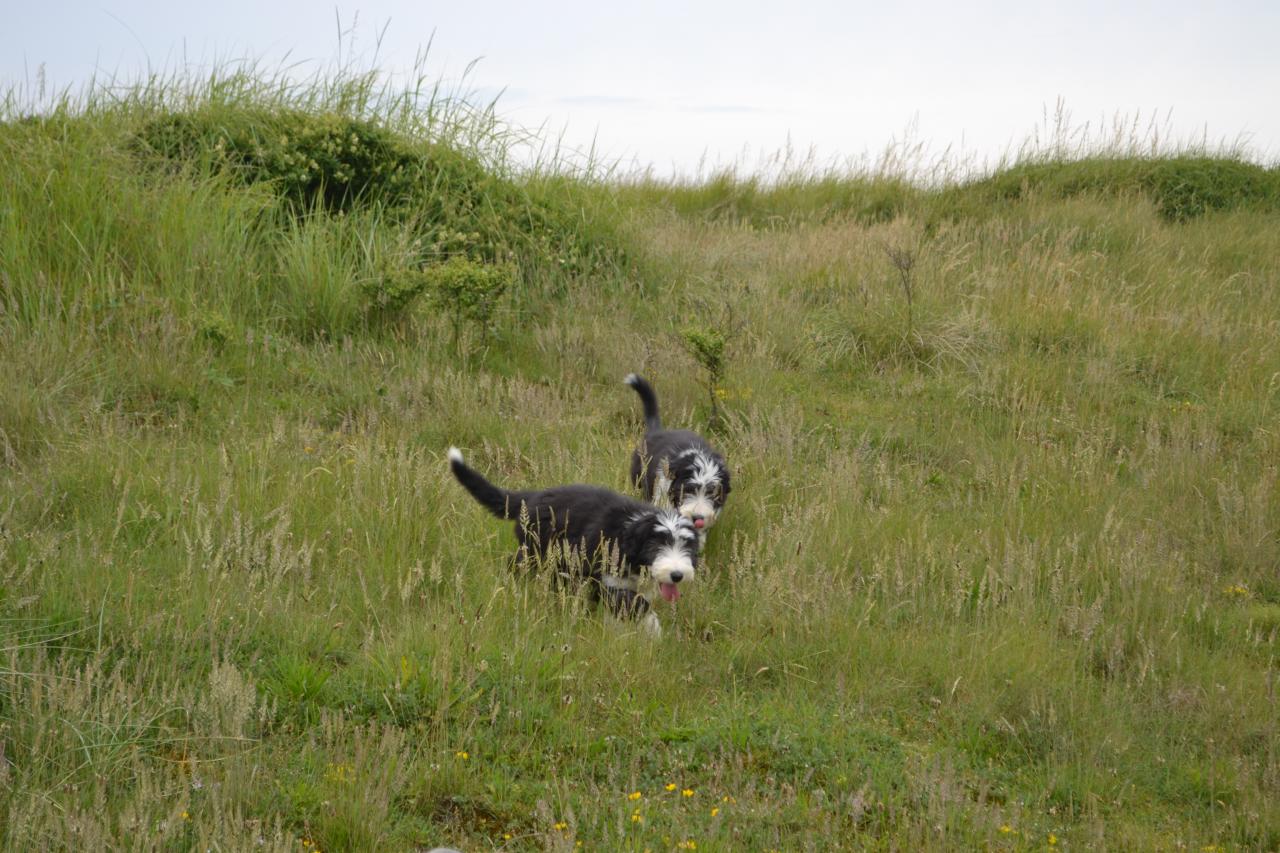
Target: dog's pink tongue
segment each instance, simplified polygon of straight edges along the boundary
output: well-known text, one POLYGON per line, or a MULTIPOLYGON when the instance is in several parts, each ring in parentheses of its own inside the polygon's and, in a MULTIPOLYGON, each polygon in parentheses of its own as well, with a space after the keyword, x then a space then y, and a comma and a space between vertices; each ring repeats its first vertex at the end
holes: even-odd
POLYGON ((659 586, 660 593, 667 602, 674 602, 679 598, 680 594, 679 587, 673 583, 660 583, 659 586))
POLYGON ((705 520, 700 518, 694 520, 693 525, 698 529, 702 529, 705 525, 705 520))

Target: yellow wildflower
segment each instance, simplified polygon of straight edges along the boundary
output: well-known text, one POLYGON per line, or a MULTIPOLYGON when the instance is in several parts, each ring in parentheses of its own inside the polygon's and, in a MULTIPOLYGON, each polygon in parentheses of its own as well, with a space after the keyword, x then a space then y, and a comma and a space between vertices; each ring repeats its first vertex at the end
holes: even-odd
POLYGON ((559 821, 554 824, 554 828, 559 831, 565 831, 568 827, 568 823, 561 821, 559 821))
POLYGON ((710 816, 714 818, 718 815, 720 811, 720 807, 713 807, 710 811, 710 816))
POLYGON ((663 787, 664 789, 669 792, 676 790, 677 786, 675 783, 669 783, 663 787))
POLYGON ((642 798, 642 794, 639 790, 628 794, 628 799, 634 801, 638 800, 642 798))
POLYGON ((682 796, 688 798, 693 797, 695 793, 693 789, 686 788, 681 791, 682 796))
POLYGON ((458 751, 455 753, 455 757, 461 760, 465 761, 469 759, 469 753, 466 751, 458 751))
POLYGON ((189 813, 185 810, 181 814, 181 819, 185 821, 189 821, 190 817, 189 813))
POLYGON ((1008 824, 1004 824, 999 827, 999 831, 1003 834, 1008 834, 1012 832, 1012 827, 1008 824))
POLYGON ((1057 845, 1057 840, 1056 836, 1052 832, 1048 836, 1047 841, 1050 846, 1057 845))
POLYGON ((348 784, 355 780, 352 765, 344 763, 329 763, 325 773, 325 778, 327 781, 348 784))
POLYGON ((643 817, 638 811, 632 813, 631 818, 631 822, 636 823, 643 823, 643 817))

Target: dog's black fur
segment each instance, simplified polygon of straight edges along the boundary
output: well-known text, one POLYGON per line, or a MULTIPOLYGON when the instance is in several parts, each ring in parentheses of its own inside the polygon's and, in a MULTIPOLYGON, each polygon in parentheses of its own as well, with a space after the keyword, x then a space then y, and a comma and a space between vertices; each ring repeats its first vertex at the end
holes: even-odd
POLYGON ((660 419, 656 395, 647 381, 636 374, 629 374, 624 381, 636 391, 642 401, 646 430, 640 446, 633 452, 630 472, 632 481, 648 499, 659 505, 670 505, 694 523, 699 535, 700 547, 705 541, 705 531, 715 523, 731 490, 731 476, 723 456, 698 434, 692 431, 664 429, 660 419))
MULTIPOLYGON (((696 531, 691 523, 677 514, 597 486, 567 485, 540 490, 516 491, 502 489, 465 464, 461 452, 451 447, 449 454, 451 472, 476 500, 498 518, 515 521, 519 549, 516 556, 517 564, 541 566, 554 559, 560 576, 588 581, 593 598, 603 598, 615 615, 640 619, 650 612, 650 601, 636 589, 646 570, 657 581, 664 598, 674 601, 680 595, 676 585, 692 579, 697 567, 696 531)), ((650 626, 658 627, 654 616, 650 626)))

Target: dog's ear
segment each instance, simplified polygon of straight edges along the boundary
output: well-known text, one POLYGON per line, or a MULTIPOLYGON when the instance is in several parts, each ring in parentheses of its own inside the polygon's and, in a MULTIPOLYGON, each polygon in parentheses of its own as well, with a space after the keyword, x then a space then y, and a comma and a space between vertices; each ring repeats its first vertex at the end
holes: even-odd
POLYGON ((625 562, 633 567, 639 565, 642 553, 650 537, 656 517, 655 513, 650 512, 639 514, 631 518, 624 527, 617 543, 620 555, 625 562))

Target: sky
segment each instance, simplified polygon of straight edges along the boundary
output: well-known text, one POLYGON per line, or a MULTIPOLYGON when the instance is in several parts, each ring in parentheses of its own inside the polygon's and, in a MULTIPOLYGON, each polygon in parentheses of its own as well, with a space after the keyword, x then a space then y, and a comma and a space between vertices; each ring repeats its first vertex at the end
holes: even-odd
POLYGON ((564 148, 660 175, 696 176, 730 164, 746 171, 766 170, 781 151, 822 165, 867 164, 894 150, 920 168, 940 159, 982 166, 1032 140, 1049 136, 1059 110, 1075 134, 1102 140, 1121 124, 1145 141, 1245 144, 1255 159, 1273 164, 1280 156, 1280 2, 1269 0, 1013 2, 735 2, 377 2, 326 4, 281 0, 227 0, 211 5, 125 0, 24 2, 1 0, 0 86, 32 88, 41 77, 54 88, 76 87, 95 75, 128 80, 152 70, 203 69, 246 58, 271 68, 294 62, 298 70, 319 70, 345 59, 395 75, 408 73, 430 43, 424 68, 450 87, 496 103, 499 116, 515 126, 539 130, 564 148))

